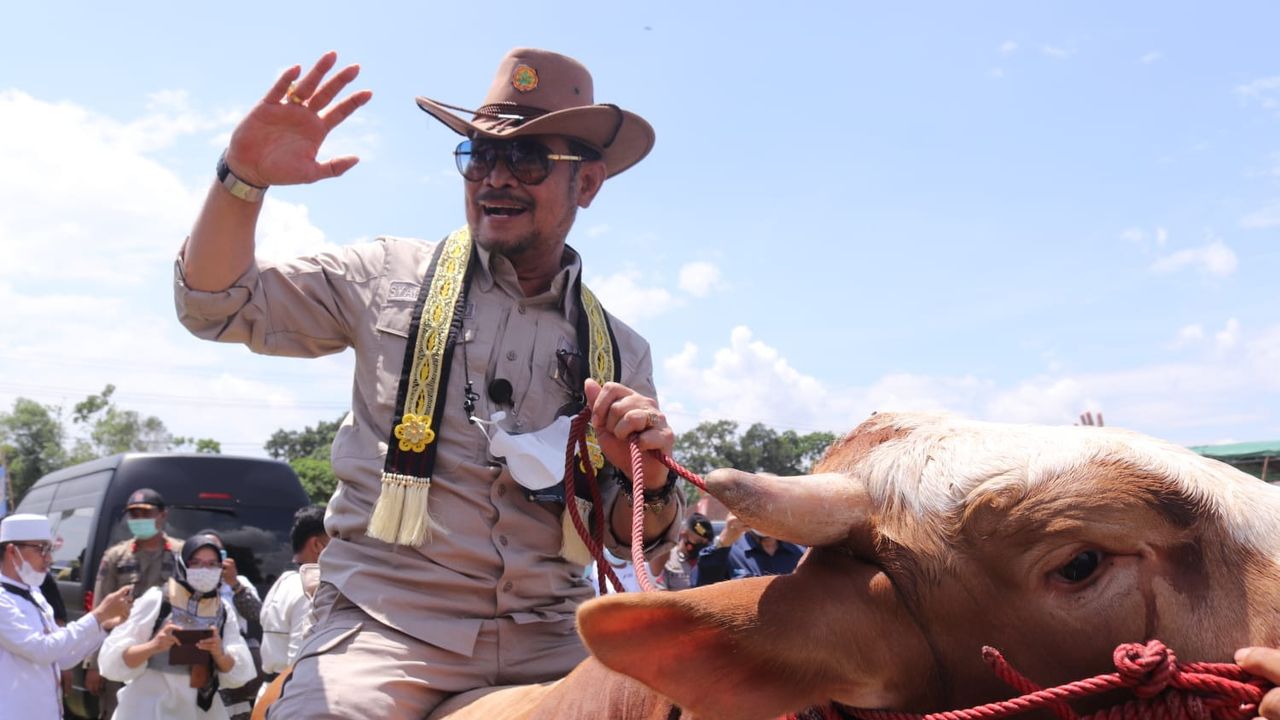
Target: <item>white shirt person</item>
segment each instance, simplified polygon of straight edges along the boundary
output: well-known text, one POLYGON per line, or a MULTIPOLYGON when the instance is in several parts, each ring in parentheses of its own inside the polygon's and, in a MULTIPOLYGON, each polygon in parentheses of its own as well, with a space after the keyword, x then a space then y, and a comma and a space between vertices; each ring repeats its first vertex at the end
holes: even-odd
POLYGON ((0 698, 0 720, 57 720, 62 717, 60 671, 79 662, 102 642, 107 630, 119 622, 129 611, 131 587, 125 587, 107 596, 96 609, 64 627, 56 626, 51 608, 40 592, 39 585, 49 567, 52 551, 51 528, 46 516, 18 513, 5 518, 0 524, 0 546, 3 550, 3 565, 0 571, 0 698))

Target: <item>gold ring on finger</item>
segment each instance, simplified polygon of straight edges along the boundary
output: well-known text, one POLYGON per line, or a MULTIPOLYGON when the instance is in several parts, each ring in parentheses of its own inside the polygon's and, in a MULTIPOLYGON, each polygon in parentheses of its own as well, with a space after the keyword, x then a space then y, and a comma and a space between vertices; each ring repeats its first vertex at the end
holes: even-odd
POLYGON ((650 411, 646 413, 646 428, 652 428, 658 425, 660 417, 656 412, 650 411))
POLYGON ((300 105, 304 103, 304 99, 299 95, 297 93, 297 87, 296 83, 291 83, 289 86, 286 97, 290 103, 300 105))

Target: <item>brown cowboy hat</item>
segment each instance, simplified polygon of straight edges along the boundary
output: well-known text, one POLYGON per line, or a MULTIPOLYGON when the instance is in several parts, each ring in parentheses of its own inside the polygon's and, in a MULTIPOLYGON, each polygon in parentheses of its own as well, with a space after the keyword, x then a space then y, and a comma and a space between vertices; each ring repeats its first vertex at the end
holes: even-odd
POLYGON ((502 139, 531 135, 560 135, 574 138, 599 151, 611 177, 621 173, 645 157, 654 145, 655 137, 652 126, 640 116, 611 104, 594 104, 593 81, 587 68, 572 58, 541 49, 518 48, 510 51, 501 61, 494 82, 479 109, 468 110, 423 97, 417 97, 418 106, 463 136, 502 139), (473 114, 471 119, 455 114, 454 110, 473 114))

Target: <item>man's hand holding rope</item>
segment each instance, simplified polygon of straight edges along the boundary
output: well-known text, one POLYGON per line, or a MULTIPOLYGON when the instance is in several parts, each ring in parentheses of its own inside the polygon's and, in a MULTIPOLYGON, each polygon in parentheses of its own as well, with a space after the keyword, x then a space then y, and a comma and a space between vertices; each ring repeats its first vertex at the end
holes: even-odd
MULTIPOLYGON (((675 437, 656 401, 618 383, 609 382, 601 386, 591 379, 586 379, 584 389, 587 404, 591 409, 591 425, 595 430, 601 449, 609 463, 631 477, 630 444, 633 437, 644 456, 643 472, 646 492, 660 491, 667 483, 668 469, 651 451, 656 450, 664 456, 672 453, 675 437)), ((644 542, 649 543, 661 536, 674 519, 677 505, 674 498, 657 513, 645 512, 644 542)), ((624 503, 615 503, 611 516, 614 533, 620 540, 630 537, 631 509, 624 503)))

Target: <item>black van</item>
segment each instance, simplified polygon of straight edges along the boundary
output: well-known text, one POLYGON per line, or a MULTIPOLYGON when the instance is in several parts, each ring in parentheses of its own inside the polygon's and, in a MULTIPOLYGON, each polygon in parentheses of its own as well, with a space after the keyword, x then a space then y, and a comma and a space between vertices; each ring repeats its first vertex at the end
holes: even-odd
MULTIPOLYGON (((92 608, 94 583, 100 558, 108 547, 131 536, 124 518, 124 504, 131 493, 140 488, 154 488, 165 498, 168 514, 165 532, 180 540, 208 527, 219 532, 240 573, 250 579, 262 597, 293 558, 289 534, 294 512, 311 501, 288 464, 268 459, 207 454, 152 454, 124 453, 62 469, 38 479, 14 511, 49 516, 56 540, 52 568, 71 620, 92 608)), ((66 711, 82 717, 96 717, 97 700, 83 690, 83 671, 76 670, 73 690, 67 695, 66 711)))

